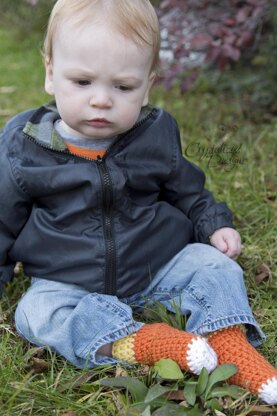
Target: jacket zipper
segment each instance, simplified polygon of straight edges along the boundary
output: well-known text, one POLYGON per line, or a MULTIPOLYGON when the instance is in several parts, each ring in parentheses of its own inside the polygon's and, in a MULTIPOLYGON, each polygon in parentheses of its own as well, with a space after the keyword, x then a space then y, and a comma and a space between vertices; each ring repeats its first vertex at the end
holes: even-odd
POLYGON ((103 206, 102 215, 103 223, 104 235, 106 250, 105 277, 105 293, 111 295, 116 294, 116 249, 114 234, 113 229, 113 217, 112 213, 113 195, 112 183, 110 175, 104 160, 99 156, 97 158, 97 164, 100 175, 102 186, 102 208, 103 206))
POLYGON ((99 155, 96 160, 72 154, 63 150, 55 149, 51 148, 51 147, 36 141, 33 137, 25 133, 24 133, 28 139, 44 148, 64 154, 71 157, 88 160, 97 164, 98 170, 100 175, 102 187, 102 203, 103 209, 102 214, 104 233, 104 237, 106 249, 105 279, 105 294, 112 295, 116 294, 116 247, 113 229, 113 218, 112 214, 113 194, 112 181, 108 170, 105 163, 106 156, 112 146, 120 139, 133 132, 136 128, 140 126, 151 117, 155 109, 152 109, 148 115, 137 123, 128 132, 121 134, 118 138, 107 150, 103 158, 102 159, 99 155))

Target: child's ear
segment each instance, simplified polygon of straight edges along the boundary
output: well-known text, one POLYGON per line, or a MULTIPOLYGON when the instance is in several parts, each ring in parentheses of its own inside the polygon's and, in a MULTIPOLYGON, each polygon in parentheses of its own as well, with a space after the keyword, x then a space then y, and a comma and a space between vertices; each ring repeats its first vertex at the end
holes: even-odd
POLYGON ((144 97, 143 104, 141 105, 146 106, 148 104, 149 98, 149 93, 154 82, 156 75, 156 73, 155 72, 151 72, 148 79, 148 84, 146 92, 144 97))
POLYGON ((45 60, 45 91, 50 95, 54 95, 53 76, 53 67, 52 60, 51 60, 47 57, 45 60))

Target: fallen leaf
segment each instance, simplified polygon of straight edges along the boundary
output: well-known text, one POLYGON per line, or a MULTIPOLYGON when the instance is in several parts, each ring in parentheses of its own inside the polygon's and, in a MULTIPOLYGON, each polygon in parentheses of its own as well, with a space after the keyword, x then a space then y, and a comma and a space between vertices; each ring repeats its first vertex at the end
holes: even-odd
POLYGON ((69 412, 61 414, 61 416, 78 416, 78 414, 74 412, 69 412))
POLYGON ((185 400, 183 400, 183 401, 179 403, 179 407, 180 406, 187 408, 189 407, 189 405, 187 401, 185 400))
POLYGON ((252 407, 251 407, 250 411, 246 413, 245 414, 245 415, 250 416, 257 416, 261 415, 264 416, 269 415, 267 416, 272 416, 277 413, 274 413, 272 408, 267 406, 260 405, 256 405, 252 407))
POLYGON ((44 355, 45 351, 46 350, 42 347, 32 347, 34 348, 30 348, 25 355, 24 358, 27 362, 31 359, 35 357, 40 358, 44 355))
POLYGON ((16 91, 18 89, 14 86, 2 86, 4 87, 0 87, 0 94, 10 94, 16 91))
POLYGON ((60 389, 58 390, 62 392, 71 388, 76 388, 86 383, 92 379, 92 378, 98 373, 94 371, 90 371, 83 374, 79 375, 75 377, 69 382, 65 384, 62 388, 58 388, 60 389))
POLYGON ((167 400, 173 400, 180 401, 184 401, 184 389, 181 389, 177 391, 168 392, 165 396, 167 400))
POLYGON ((146 365, 141 365, 139 371, 140 376, 148 376, 150 367, 146 365))
POLYGON ((8 117, 13 115, 15 113, 11 110, 7 110, 9 109, 5 110, 0 110, 0 116, 3 117, 8 117))
POLYGON ((33 357, 30 361, 30 363, 28 367, 29 371, 33 372, 34 373, 41 373, 49 370, 50 367, 49 363, 42 359, 33 357))
POLYGON ((115 377, 127 377, 128 375, 127 371, 125 370, 127 369, 125 369, 119 365, 116 368, 115 377))
POLYGON ((261 283, 264 279, 268 278, 271 279, 272 277, 270 269, 265 263, 262 263, 262 264, 258 266, 257 271, 258 274, 255 277, 255 281, 257 285, 261 283))
POLYGON ((216 416, 226 416, 226 414, 221 412, 221 411, 215 409, 214 411, 216 416))
POLYGON ((235 181, 234 184, 234 188, 237 189, 241 189, 243 185, 241 182, 237 181, 235 181))

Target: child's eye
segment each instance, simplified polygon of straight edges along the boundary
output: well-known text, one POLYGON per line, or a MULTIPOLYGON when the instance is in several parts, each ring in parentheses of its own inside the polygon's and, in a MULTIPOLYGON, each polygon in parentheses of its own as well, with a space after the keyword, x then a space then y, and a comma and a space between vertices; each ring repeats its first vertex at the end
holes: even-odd
POLYGON ((115 87, 121 91, 126 92, 134 90, 132 89, 134 88, 126 85, 119 85, 115 87))
POLYGON ((76 83, 80 86, 86 86, 91 84, 92 83, 88 80, 77 80, 76 83))

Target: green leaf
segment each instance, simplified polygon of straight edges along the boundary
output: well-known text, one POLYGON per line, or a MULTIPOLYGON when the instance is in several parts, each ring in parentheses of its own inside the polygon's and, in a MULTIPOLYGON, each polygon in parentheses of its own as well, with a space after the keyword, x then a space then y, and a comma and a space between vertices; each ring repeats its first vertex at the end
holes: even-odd
POLYGON ((187 382, 184 388, 184 396, 186 400, 189 404, 193 406, 195 404, 196 400, 196 391, 197 383, 187 382))
POLYGON ((199 396, 201 396, 204 392, 206 388, 208 383, 209 375, 207 369, 204 367, 201 371, 200 376, 199 374, 198 382, 196 388, 196 394, 199 396))
MULTIPOLYGON (((143 406, 133 407, 128 407, 130 408, 126 409, 126 413, 123 414, 126 416, 142 416, 143 412, 149 407, 148 405, 146 409, 144 404, 143 406)), ((146 414, 147 416, 147 413, 146 414)))
POLYGON ((109 378, 100 380, 100 384, 104 386, 111 387, 117 387, 121 388, 122 387, 127 389, 130 393, 132 397, 134 402, 143 402, 146 395, 147 395, 148 389, 142 382, 135 378, 129 377, 118 377, 114 378, 109 378))
POLYGON ((222 410, 223 407, 222 406, 219 402, 218 400, 213 398, 213 399, 210 400, 205 403, 206 408, 209 408, 215 410, 222 410))
POLYGON ((149 409, 149 407, 151 412, 151 409, 150 406, 149 406, 144 403, 138 403, 129 405, 129 403, 123 403, 123 406, 125 410, 124 416, 141 416, 145 410, 147 415, 147 409, 149 409))
POLYGON ((159 384, 157 384, 149 388, 148 392, 144 400, 145 403, 149 403, 166 393, 170 391, 175 391, 176 389, 176 387, 168 387, 162 386, 159 384))
POLYGON ((150 406, 146 406, 148 407, 142 412, 144 413, 141 413, 141 416, 151 416, 151 410, 150 406))
POLYGON ((194 406, 194 408, 190 410, 186 413, 184 414, 187 416, 203 416, 204 414, 201 410, 200 412, 198 405, 194 406))
POLYGON ((180 368, 176 362, 171 359, 161 359, 154 365, 154 369, 158 374, 161 378, 171 380, 178 380, 183 378, 184 376, 180 368))
POLYGON ((243 391, 240 387, 232 385, 225 385, 227 386, 219 387, 215 387, 210 393, 209 397, 214 398, 218 398, 226 396, 232 397, 232 398, 236 399, 240 397, 242 395, 243 391))
MULTIPOLYGON (((190 413, 188 412, 182 407, 178 405, 172 404, 168 404, 164 406, 163 406, 152 413, 152 416, 190 416, 190 413)), ((194 416, 200 416, 203 414, 194 414, 196 415, 191 415, 194 416)))
POLYGON ((237 368, 235 365, 231 364, 223 364, 218 367, 211 373, 209 377, 208 382, 206 389, 205 398, 206 399, 208 398, 209 394, 212 389, 214 385, 222 381, 224 381, 228 379, 237 372, 237 368))

